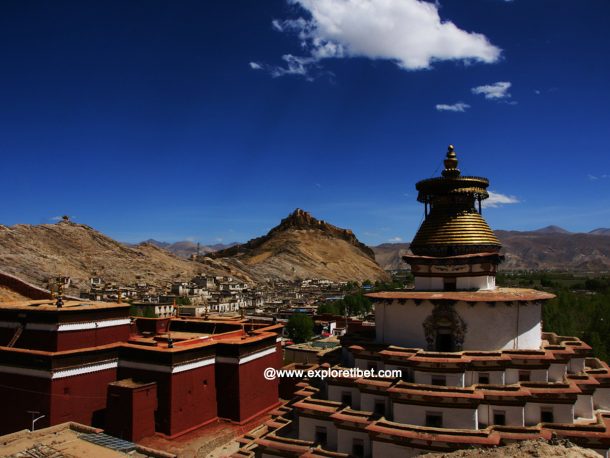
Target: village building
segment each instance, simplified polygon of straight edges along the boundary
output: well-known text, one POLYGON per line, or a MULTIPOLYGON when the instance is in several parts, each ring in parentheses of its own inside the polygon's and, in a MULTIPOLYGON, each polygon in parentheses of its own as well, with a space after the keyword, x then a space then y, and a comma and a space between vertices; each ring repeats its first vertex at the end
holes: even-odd
MULTIPOLYGON (((404 256, 415 278, 414 290, 369 293, 375 305, 375 326, 352 328, 341 339, 344 358, 333 369, 359 368, 363 371, 397 370, 401 377, 331 377, 322 381, 311 377, 296 385, 292 400, 274 412, 272 420, 243 437, 236 457, 317 456, 348 457, 409 457, 431 452, 446 452, 474 447, 493 447, 527 439, 560 437, 609 457, 610 449, 610 369, 607 363, 591 356, 591 347, 577 338, 542 331, 542 307, 553 295, 542 291, 498 287, 495 282, 497 269, 502 259, 500 243, 483 218, 481 202, 487 198, 488 179, 461 175, 455 150, 450 145, 441 176, 417 182, 418 200, 424 204, 424 219, 411 245, 411 254, 404 256)), ((303 357, 301 362, 314 363, 303 357)))
POLYGON ((176 315, 176 306, 174 302, 131 302, 131 314, 135 316, 147 317, 166 318, 172 317, 176 315))
POLYGON ((12 400, 4 404, 0 425, 0 435, 31 428, 31 411, 41 415, 37 429, 72 421, 104 429, 107 434, 132 441, 155 434, 173 438, 221 418, 241 424, 279 405, 278 381, 264 379, 263 370, 268 367, 280 367, 282 360, 280 339, 281 325, 240 320, 195 320, 172 318, 147 318, 130 316, 130 305, 125 303, 96 302, 61 296, 52 299, 49 293, 8 275, 0 275, 2 288, 10 288, 19 300, 0 303, 0 398, 12 400))

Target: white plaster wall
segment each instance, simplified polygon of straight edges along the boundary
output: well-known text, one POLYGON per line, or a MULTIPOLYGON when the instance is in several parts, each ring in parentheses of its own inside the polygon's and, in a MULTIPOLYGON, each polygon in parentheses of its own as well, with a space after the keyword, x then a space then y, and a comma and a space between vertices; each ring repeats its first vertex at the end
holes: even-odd
POLYGON ((432 384, 432 377, 445 377, 446 381, 446 386, 464 387, 464 373, 445 373, 441 372, 437 373, 432 373, 414 370, 414 383, 421 384, 432 384))
POLYGON ((556 382, 563 382, 564 378, 567 373, 567 365, 559 363, 557 364, 551 364, 548 371, 548 377, 549 381, 556 382))
POLYGON ((327 444, 326 448, 332 450, 336 450, 337 446, 337 429, 332 421, 326 421, 303 416, 299 416, 299 439, 311 441, 315 441, 315 436, 316 426, 326 427, 327 435, 327 444))
POLYGON ((495 277, 486 275, 487 276, 465 277, 458 277, 456 280, 456 290, 490 290, 495 289, 495 277))
POLYGON ((370 456, 371 452, 371 446, 370 439, 368 433, 338 428, 337 431, 337 441, 338 445, 337 452, 352 454, 353 442, 354 438, 363 440, 364 448, 364 457, 370 456))
POLYGON ((577 401, 574 406, 574 413, 575 417, 587 418, 590 419, 594 417, 593 410, 593 396, 585 394, 578 394, 577 397, 577 401))
POLYGON ((415 290, 426 291, 442 291, 444 288, 444 281, 442 277, 421 277, 415 276, 414 281, 414 286, 415 290))
POLYGON ((376 458, 377 457, 390 458, 410 458, 418 456, 424 452, 420 449, 416 449, 409 447, 397 445, 396 444, 378 441, 372 441, 372 456, 376 458))
POLYGON ((497 303, 494 307, 484 303, 477 303, 473 305, 463 302, 458 302, 454 308, 467 325, 467 330, 463 346, 464 350, 532 349, 539 349, 541 345, 541 305, 537 303, 531 303, 509 306, 504 303, 497 303))
POLYGON ((528 402, 525 406, 525 426, 530 426, 537 425, 541 420, 541 409, 546 408, 552 408, 554 416, 554 423, 573 423, 574 419, 574 404, 548 404, 532 403, 528 402))
POLYGON ((593 395, 593 401, 595 409, 601 409, 610 410, 610 388, 597 388, 593 395))
POLYGON ((479 405, 478 410, 479 420, 479 424, 483 424, 489 426, 493 420, 494 410, 499 411, 505 411, 506 426, 524 426, 524 406, 484 405, 479 405))
MULTIPOLYGON (((535 382, 544 382, 548 381, 548 371, 544 369, 536 369, 534 370, 529 370, 530 374, 530 381, 535 382)), ((507 368, 505 377, 506 385, 514 384, 519 382, 519 372, 526 369, 517 369, 507 368)))
POLYGON ((430 406, 413 405, 401 403, 394 403, 394 422, 403 423, 420 426, 425 426, 426 422, 426 412, 441 412, 443 415, 443 428, 474 429, 478 429, 478 412, 477 408, 457 408, 430 406))
POLYGON ((585 369, 585 359, 583 358, 571 358, 568 367, 568 372, 571 373, 579 373, 584 371, 585 369))
POLYGON ((428 301, 424 301, 418 305, 409 300, 405 304, 401 304, 397 301, 376 307, 376 334, 378 342, 406 347, 423 348, 427 348, 423 326, 422 325, 425 319, 432 313, 433 307, 428 301))
MULTIPOLYGON (((464 302, 458 302, 454 308, 467 325, 463 349, 468 350, 531 349, 539 349, 541 345, 541 307, 539 303, 531 303, 509 306, 502 303, 492 306, 485 303, 468 304, 464 302)), ((432 314, 433 306, 428 300, 416 305, 411 299, 402 304, 397 301, 386 304, 376 304, 376 334, 378 342, 406 347, 428 348, 422 323, 432 314)))
POLYGON ((360 410, 360 391, 355 387, 350 387, 328 384, 328 400, 339 402, 342 402, 342 392, 350 392, 352 397, 352 403, 351 407, 355 410, 360 410))

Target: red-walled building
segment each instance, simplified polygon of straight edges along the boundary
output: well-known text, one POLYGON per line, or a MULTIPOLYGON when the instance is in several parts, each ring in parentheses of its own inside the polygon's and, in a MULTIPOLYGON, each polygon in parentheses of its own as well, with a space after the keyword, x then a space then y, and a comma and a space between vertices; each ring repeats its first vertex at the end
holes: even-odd
POLYGON ((135 441, 155 433, 175 437, 220 418, 242 423, 278 405, 278 382, 265 380, 263 370, 268 367, 280 368, 282 359, 278 336, 282 325, 260 325, 235 321, 197 321, 193 320, 130 318, 129 305, 67 300, 61 308, 50 300, 30 300, 11 303, 0 303, 0 398, 7 400, 0 422, 0 435, 31 427, 31 411, 46 415, 35 426, 42 427, 72 421, 105 428, 110 434, 135 441))

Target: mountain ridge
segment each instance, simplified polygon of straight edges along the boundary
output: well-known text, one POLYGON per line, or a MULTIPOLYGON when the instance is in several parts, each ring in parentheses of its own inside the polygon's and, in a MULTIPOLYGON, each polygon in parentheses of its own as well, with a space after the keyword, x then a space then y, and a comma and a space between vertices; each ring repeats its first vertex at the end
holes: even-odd
POLYGON ((373 250, 358 240, 351 230, 340 228, 322 220, 318 220, 306 211, 297 208, 266 234, 229 248, 206 254, 201 258, 219 260, 251 273, 255 278, 274 278, 284 280, 315 277, 338 281, 357 280, 388 280, 390 276, 376 263, 373 250))

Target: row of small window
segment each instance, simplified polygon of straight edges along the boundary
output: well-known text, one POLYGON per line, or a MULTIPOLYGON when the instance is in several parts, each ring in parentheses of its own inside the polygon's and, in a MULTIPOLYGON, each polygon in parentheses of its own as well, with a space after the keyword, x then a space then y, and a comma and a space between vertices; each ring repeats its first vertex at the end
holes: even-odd
MULTIPOLYGON (((433 427, 442 427, 442 413, 430 412, 426 412, 426 426, 433 427)), ((541 411, 540 421, 546 423, 553 423, 554 419, 553 408, 542 408, 541 411)), ((493 425, 506 425, 506 416, 505 411, 493 410, 493 425)), ((374 403, 374 413, 380 416, 386 416, 386 403, 382 400, 376 399, 374 403)), ((342 392, 342 404, 351 405, 352 401, 352 396, 350 392, 342 392)))
MULTIPOLYGON (((439 386, 447 386, 446 376, 437 375, 433 375, 431 378, 431 384, 439 386)), ((531 376, 530 371, 524 370, 519 372, 519 376, 518 378, 519 382, 529 382, 531 376)), ((478 384, 490 384, 490 373, 479 373, 478 378, 478 384)), ((368 363, 368 370, 377 370, 377 365, 374 363, 368 363)))
MULTIPOLYGON (((447 384, 445 376, 431 376, 431 384, 439 386, 446 386, 447 384)), ((479 373, 478 378, 478 384, 490 384, 490 373, 479 373)), ((519 371, 519 376, 518 378, 519 382, 529 382, 531 376, 530 371, 519 371)))
MULTIPOLYGON (((443 428, 443 413, 439 412, 426 412, 426 426, 428 427, 443 428)), ((554 414, 552 408, 541 408, 540 417, 540 422, 545 423, 554 423, 554 414)), ((506 412, 499 410, 493 410, 493 425, 500 425, 498 426, 506 425, 506 412)))
MULTIPOLYGON (((440 412, 426 412, 426 427, 443 428, 443 414, 440 412)), ((322 426, 316 426, 315 433, 315 443, 325 448, 327 444, 328 435, 326 427, 322 426)), ((351 455, 357 457, 364 457, 364 440, 355 437, 352 442, 352 448, 351 455)), ((554 423, 554 416, 552 408, 542 408, 540 421, 546 423, 554 423)), ((506 425, 506 415, 505 411, 499 411, 493 410, 493 425, 506 425)))

